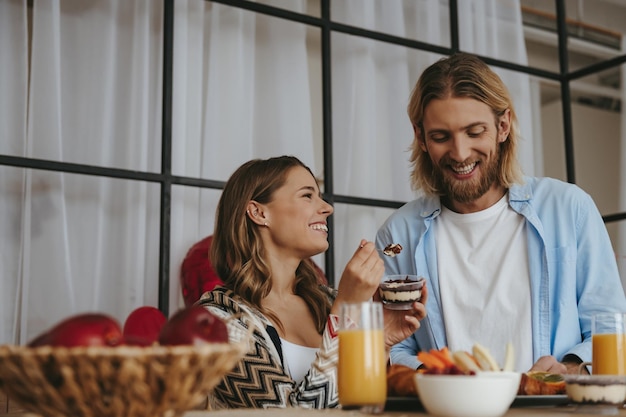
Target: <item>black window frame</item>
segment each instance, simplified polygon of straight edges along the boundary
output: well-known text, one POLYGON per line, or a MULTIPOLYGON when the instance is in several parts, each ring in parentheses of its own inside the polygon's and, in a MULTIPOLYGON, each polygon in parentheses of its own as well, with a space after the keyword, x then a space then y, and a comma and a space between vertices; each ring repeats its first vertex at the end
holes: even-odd
MULTIPOLYGON (((178 185, 214 189, 223 189, 224 181, 172 175, 172 101, 174 38, 174 0, 163 0, 163 43, 162 150, 161 171, 157 173, 137 171, 0 154, 0 165, 34 169, 158 183, 161 187, 160 200, 159 293, 158 308, 169 315, 171 203, 173 185, 178 185)), ((458 10, 457 6, 458 0, 449 0, 451 47, 444 47, 404 38, 332 21, 330 14, 330 0, 320 0, 320 17, 312 16, 245 0, 203 0, 219 3, 308 25, 318 28, 321 34, 323 140, 324 198, 331 204, 339 203, 387 208, 397 208, 406 202, 365 198, 335 193, 333 185, 333 152, 331 90, 331 34, 335 32, 357 36, 414 49, 446 55, 459 51, 458 10)), ((568 32, 566 22, 565 0, 555 0, 558 41, 559 73, 504 61, 485 56, 479 56, 490 65, 558 82, 560 86, 562 109, 567 182, 576 183, 573 139, 570 82, 626 63, 626 54, 573 71, 568 70, 568 32)), ((326 271, 330 284, 334 286, 334 237, 331 216, 329 238, 330 248, 325 254, 326 271)), ((602 216, 605 223, 626 220, 626 211, 602 216)))

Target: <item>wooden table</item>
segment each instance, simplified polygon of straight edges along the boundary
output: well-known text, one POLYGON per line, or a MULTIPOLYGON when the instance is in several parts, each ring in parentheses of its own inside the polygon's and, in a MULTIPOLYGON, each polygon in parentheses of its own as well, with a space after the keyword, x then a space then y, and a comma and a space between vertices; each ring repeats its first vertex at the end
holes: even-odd
MULTIPOLYGON (((184 417, 362 417, 366 416, 389 417, 409 417, 430 416, 424 411, 398 411, 386 412, 376 415, 372 415, 362 414, 357 411, 329 410, 311 410, 293 409, 271 410, 252 410, 207 411, 196 411, 186 413, 184 417)), ((511 408, 505 415, 505 417, 521 417, 525 416, 538 417, 597 417, 600 415, 607 415, 626 416, 626 409, 611 409, 612 414, 605 414, 600 412, 610 410, 605 408, 587 408, 588 412, 582 412, 573 406, 558 406, 556 407, 531 407, 511 408)))
MULTIPOLYGON (((186 413, 183 417, 369 417, 410 417, 431 416, 423 411, 398 411, 386 412, 376 415, 372 415, 362 414, 357 411, 329 410, 314 410, 292 409, 270 410, 248 409, 241 409, 237 410, 211 411, 194 411, 186 413)), ((610 416, 626 416, 626 409, 622 409, 614 412, 603 412, 604 410, 593 410, 589 409, 588 412, 582 412, 572 407, 544 407, 512 408, 506 413, 504 417, 597 417, 601 415, 610 416)), ((34 414, 15 412, 10 412, 5 416, 10 417, 40 417, 34 414)))
MULTIPOLYGON (((192 411, 185 413, 184 417, 369 417, 411 417, 430 416, 421 407, 413 410, 386 411, 382 414, 372 415, 363 414, 357 411, 346 411, 337 409, 319 410, 310 410, 297 408, 264 410, 258 409, 244 409, 213 411, 192 411)), ((557 406, 516 407, 510 408, 504 417, 596 417, 602 415, 626 416, 626 408, 588 407, 583 408, 570 405, 561 405, 557 406)), ((9 417, 38 417, 38 416, 15 409, 4 410, 0 409, 0 414, 9 417)))

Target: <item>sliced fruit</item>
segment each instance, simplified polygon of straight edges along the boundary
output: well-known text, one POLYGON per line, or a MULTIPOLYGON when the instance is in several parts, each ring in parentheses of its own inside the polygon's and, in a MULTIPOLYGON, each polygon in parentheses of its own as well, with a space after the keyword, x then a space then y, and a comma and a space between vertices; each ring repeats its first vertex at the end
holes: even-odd
POLYGON ((438 357, 434 355, 430 352, 424 351, 420 351, 417 355, 418 360, 421 361, 426 368, 431 371, 437 370, 444 371, 446 367, 445 363, 438 357))
POLYGON ((480 371, 481 369, 475 359, 469 352, 465 351, 455 351, 452 355, 455 365, 465 373, 474 373, 480 371))
POLYGON ((473 345, 472 353, 478 362, 480 367, 483 371, 500 371, 500 368, 488 349, 477 343, 473 345))
POLYGON ((515 356, 513 344, 509 342, 506 346, 505 357, 503 368, 502 370, 506 372, 509 372, 514 371, 515 365, 515 356))

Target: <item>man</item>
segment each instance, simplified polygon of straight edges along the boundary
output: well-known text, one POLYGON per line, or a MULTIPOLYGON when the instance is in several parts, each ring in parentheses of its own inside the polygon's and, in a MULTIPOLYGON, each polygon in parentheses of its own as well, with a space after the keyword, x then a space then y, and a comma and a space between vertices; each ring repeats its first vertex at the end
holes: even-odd
POLYGON ((417 332, 392 348, 390 361, 416 368, 421 365, 416 356, 416 352, 446 346, 451 350, 471 350, 476 343, 486 346, 502 365, 507 343, 512 343, 516 358, 515 366, 517 371, 540 370, 556 373, 577 373, 578 363, 591 360, 591 317, 598 312, 626 312, 626 302, 611 244, 602 219, 590 196, 577 186, 553 179, 524 177, 517 161, 518 123, 509 93, 501 80, 483 61, 472 55, 460 53, 436 62, 423 72, 412 93, 407 110, 415 132, 412 148, 412 187, 422 192, 418 198, 396 210, 378 231, 376 241, 378 248, 395 241, 405 248, 397 257, 384 257, 387 274, 415 274, 424 276, 429 290, 428 315, 417 332))

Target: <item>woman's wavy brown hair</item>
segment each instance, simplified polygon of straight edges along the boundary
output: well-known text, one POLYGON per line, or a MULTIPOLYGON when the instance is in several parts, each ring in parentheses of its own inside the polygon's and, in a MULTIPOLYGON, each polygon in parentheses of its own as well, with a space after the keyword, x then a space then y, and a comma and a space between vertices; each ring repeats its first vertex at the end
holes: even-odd
MULTIPOLYGON (((252 200, 265 205, 272 200, 275 192, 285 184, 288 172, 295 167, 303 167, 313 174, 300 160, 292 156, 281 156, 267 159, 256 159, 246 162, 233 173, 225 185, 217 207, 213 240, 210 250, 211 261, 226 287, 267 316, 281 328, 281 323, 274 313, 262 308, 261 302, 269 293, 272 287, 272 272, 266 258, 258 225, 251 221, 246 214, 247 205, 252 200)), ((294 292, 305 300, 314 318, 319 333, 322 333, 331 307, 327 292, 318 285, 316 272, 313 266, 307 262, 301 262, 297 269, 294 292)))
POLYGON ((499 117, 509 108, 511 116, 511 127, 508 139, 500 143, 500 162, 498 180, 501 186, 508 188, 515 183, 522 183, 522 172, 517 159, 517 147, 519 139, 519 130, 518 121, 509 92, 500 78, 484 61, 473 55, 465 53, 457 53, 434 63, 423 72, 412 91, 407 111, 415 132, 414 139, 411 146, 411 185, 414 190, 421 190, 430 195, 442 195, 442 190, 438 189, 433 176, 433 165, 429 155, 420 148, 420 142, 424 142, 423 118, 425 110, 431 100, 453 97, 474 99, 486 104, 493 112, 496 125, 499 117))

